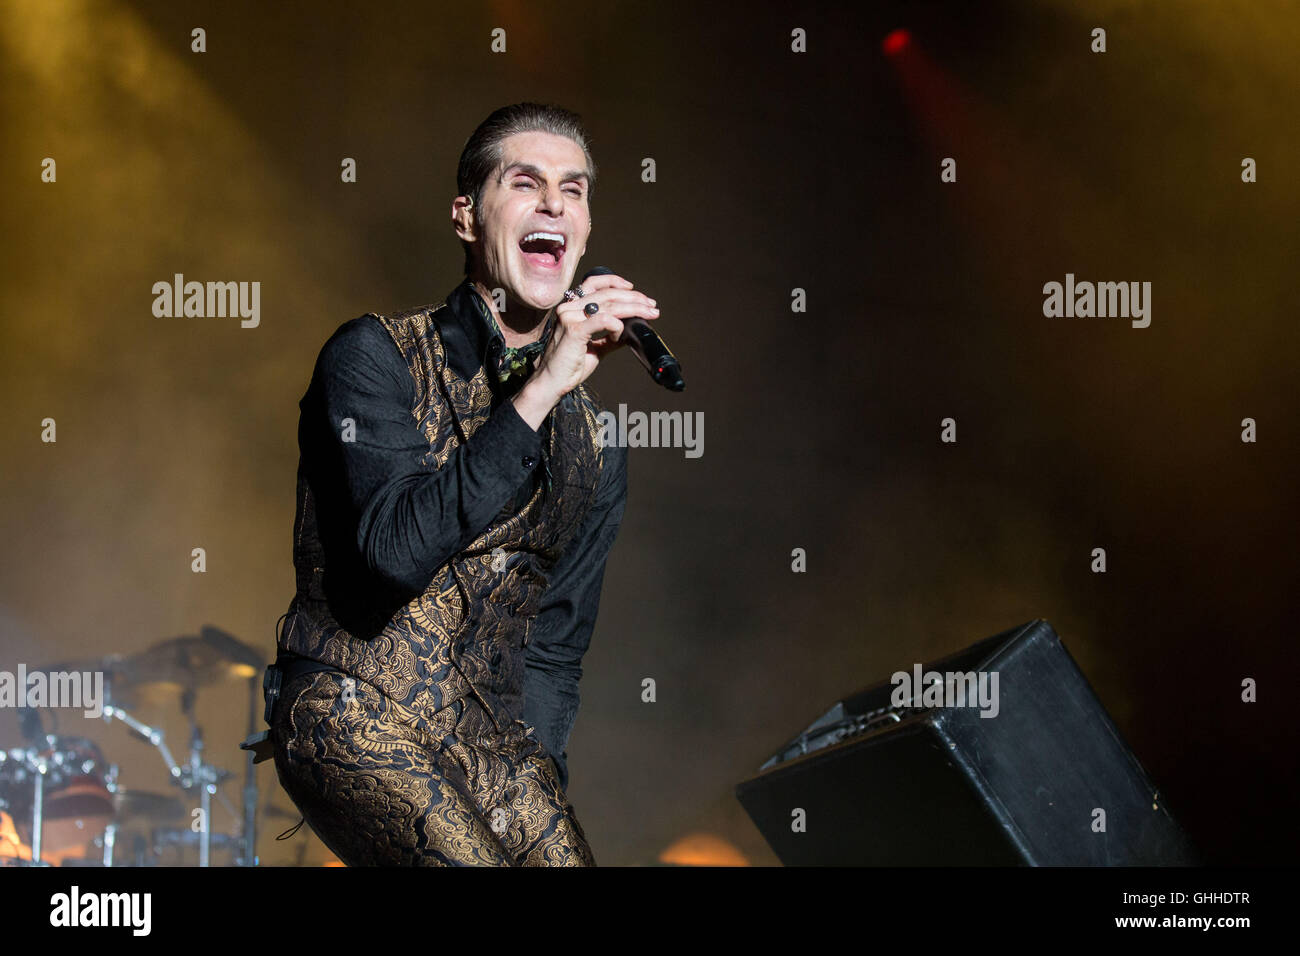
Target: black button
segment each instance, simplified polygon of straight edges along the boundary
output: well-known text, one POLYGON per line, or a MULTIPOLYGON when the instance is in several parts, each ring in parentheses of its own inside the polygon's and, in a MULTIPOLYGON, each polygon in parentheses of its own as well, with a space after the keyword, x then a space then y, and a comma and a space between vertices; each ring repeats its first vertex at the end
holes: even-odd
POLYGON ((531 469, 537 464, 537 458, 532 455, 525 455, 521 462, 524 467, 531 469))

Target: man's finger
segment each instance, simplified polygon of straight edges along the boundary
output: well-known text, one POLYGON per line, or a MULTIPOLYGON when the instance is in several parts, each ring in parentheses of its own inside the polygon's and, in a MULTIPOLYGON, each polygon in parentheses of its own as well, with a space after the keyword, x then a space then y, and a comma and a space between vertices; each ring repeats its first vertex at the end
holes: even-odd
POLYGON ((655 300, 639 292, 620 289, 608 289, 589 294, 583 298, 564 303, 561 306, 570 317, 575 317, 579 313, 583 313, 593 303, 597 304, 599 312, 614 314, 622 319, 635 314, 648 318, 656 317, 658 313, 651 311, 657 308, 655 300))
POLYGON ((611 315, 598 313, 582 323, 578 328, 590 341, 600 341, 611 335, 613 340, 617 340, 621 336, 623 329, 623 321, 611 315))
POLYGON ((591 276, 578 284, 587 294, 609 288, 633 289, 633 284, 622 277, 614 274, 603 274, 595 276, 591 276))
POLYGON ((656 307, 656 300, 640 292, 631 290, 607 290, 588 297, 585 301, 594 300, 600 303, 601 310, 612 309, 620 307, 656 307))

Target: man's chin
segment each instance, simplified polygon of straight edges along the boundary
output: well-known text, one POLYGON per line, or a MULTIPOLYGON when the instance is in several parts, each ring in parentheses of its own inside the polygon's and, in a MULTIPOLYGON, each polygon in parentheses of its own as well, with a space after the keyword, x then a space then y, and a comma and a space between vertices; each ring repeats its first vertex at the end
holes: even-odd
POLYGON ((521 304, 540 311, 546 311, 555 307, 562 302, 564 293, 570 286, 564 280, 562 276, 548 282, 531 284, 527 289, 521 290, 522 294, 521 304))
POLYGON ((520 301, 520 305, 524 307, 535 311, 542 312, 548 311, 556 306, 558 302, 563 301, 563 293, 561 290, 555 297, 547 296, 529 295, 520 301))

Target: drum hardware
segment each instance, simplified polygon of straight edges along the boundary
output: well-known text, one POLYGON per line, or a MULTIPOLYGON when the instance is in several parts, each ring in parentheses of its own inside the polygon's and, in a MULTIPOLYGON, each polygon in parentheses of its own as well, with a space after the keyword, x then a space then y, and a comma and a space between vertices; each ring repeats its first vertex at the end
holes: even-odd
MULTIPOLYGON (((204 761, 205 740, 195 715, 197 690, 235 677, 248 679, 250 732, 255 726, 259 693, 256 677, 265 664, 257 652, 217 627, 204 626, 198 635, 167 639, 138 654, 54 665, 48 671, 100 672, 105 678, 103 718, 124 723, 131 734, 157 749, 172 782, 187 793, 197 793, 204 826, 182 838, 170 835, 153 847, 137 836, 133 844, 135 865, 146 865, 145 855, 163 845, 198 848, 200 866, 209 866, 212 847, 235 849, 235 865, 255 865, 257 790, 252 754, 248 756, 241 814, 219 789, 234 774, 204 761), (127 709, 150 693, 171 696, 179 691, 181 710, 190 726, 189 759, 180 764, 167 746, 163 730, 137 719, 127 709), (211 833, 211 810, 214 797, 238 822, 238 836, 211 833)), ((134 818, 156 820, 184 816, 184 803, 173 797, 117 787, 117 765, 107 765, 97 746, 83 738, 43 734, 38 714, 30 714, 21 726, 29 746, 0 752, 0 809, 14 821, 31 821, 30 860, 3 855, 3 865, 113 865, 121 825, 134 818), (92 847, 103 849, 97 861, 88 852, 92 847)))
POLYGON ((117 766, 106 764, 99 749, 93 742, 81 737, 47 734, 27 747, 0 753, 0 797, 11 811, 14 822, 30 819, 32 864, 57 863, 65 858, 85 854, 93 837, 113 819, 112 790, 116 787, 117 766))
MULTIPOLYGON (((158 750, 174 783, 187 793, 197 793, 203 823, 198 844, 200 868, 210 866, 212 799, 214 795, 235 818, 241 820, 241 829, 250 836, 247 812, 241 816, 218 790, 219 785, 231 776, 230 772, 203 761, 204 739, 196 718, 195 706, 199 687, 233 676, 248 676, 257 672, 247 659, 255 653, 216 628, 206 628, 200 636, 174 638, 160 643, 124 662, 122 671, 138 688, 150 684, 180 689, 180 707, 191 729, 188 762, 178 763, 167 746, 164 731, 140 722, 123 708, 112 704, 103 707, 105 719, 118 719, 158 750)), ((252 839, 245 839, 246 850, 239 861, 252 860, 252 839)), ((246 790, 245 799, 251 798, 256 806, 255 781, 250 795, 246 790)))

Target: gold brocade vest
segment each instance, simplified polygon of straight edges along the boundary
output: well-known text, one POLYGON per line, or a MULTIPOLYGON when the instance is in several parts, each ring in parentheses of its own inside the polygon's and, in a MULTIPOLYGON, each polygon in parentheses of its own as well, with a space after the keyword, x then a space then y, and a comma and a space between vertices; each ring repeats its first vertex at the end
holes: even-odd
MULTIPOLYGON (((420 714, 431 715, 465 697, 476 697, 499 732, 522 733, 525 647, 551 570, 592 506, 604 460, 596 399, 580 384, 549 413, 550 429, 542 431, 544 463, 482 532, 436 571, 425 590, 396 611, 375 634, 350 634, 331 612, 325 551, 319 538, 314 491, 299 468, 294 544, 297 590, 278 640, 280 648, 326 664, 367 683, 420 714)), ((386 317, 371 313, 387 330, 404 358, 415 383, 414 419, 430 443, 423 464, 439 468, 491 416, 493 392, 483 363, 492 325, 485 306, 469 284, 462 284, 440 304, 386 317)))

